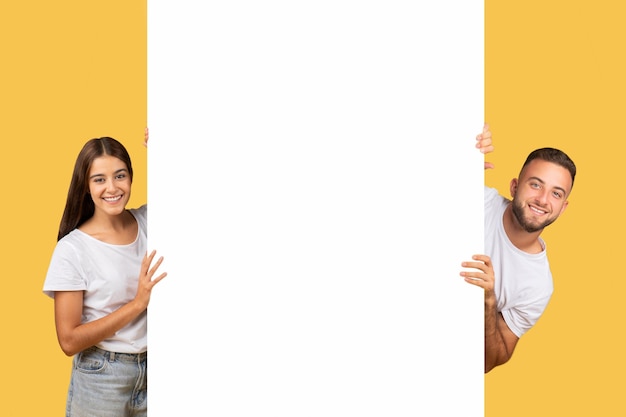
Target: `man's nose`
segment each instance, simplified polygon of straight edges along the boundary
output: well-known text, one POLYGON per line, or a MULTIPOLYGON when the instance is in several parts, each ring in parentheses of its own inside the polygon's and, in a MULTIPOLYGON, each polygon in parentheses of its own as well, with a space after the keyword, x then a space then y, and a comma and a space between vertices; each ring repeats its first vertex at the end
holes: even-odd
POLYGON ((537 196, 537 200, 540 204, 544 205, 546 204, 548 200, 548 196, 549 192, 547 189, 543 188, 540 191, 537 196))

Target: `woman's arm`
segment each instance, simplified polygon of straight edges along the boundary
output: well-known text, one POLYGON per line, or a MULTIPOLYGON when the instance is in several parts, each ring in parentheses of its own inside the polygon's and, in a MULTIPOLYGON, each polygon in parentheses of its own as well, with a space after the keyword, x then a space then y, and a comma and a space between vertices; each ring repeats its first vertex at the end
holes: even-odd
POLYGON ((134 299, 108 315, 88 323, 81 324, 83 304, 83 291, 56 291, 55 296, 55 321, 58 340, 61 348, 66 355, 71 356, 112 336, 118 331, 140 315, 148 307, 152 288, 168 274, 164 272, 154 279, 153 277, 163 260, 163 256, 159 258, 155 264, 150 268, 156 252, 154 250, 150 255, 146 254, 142 263, 137 292, 134 299))

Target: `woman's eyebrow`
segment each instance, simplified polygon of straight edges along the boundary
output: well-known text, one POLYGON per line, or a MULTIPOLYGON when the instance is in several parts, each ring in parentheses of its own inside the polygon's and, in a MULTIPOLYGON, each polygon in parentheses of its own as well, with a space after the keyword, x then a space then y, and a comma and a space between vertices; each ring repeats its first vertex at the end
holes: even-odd
MULTIPOLYGON (((99 173, 98 173, 90 176, 89 179, 91 179, 100 176, 105 176, 105 174, 99 173)), ((122 172, 127 172, 127 169, 123 168, 122 169, 118 169, 118 170, 114 172, 114 175, 118 174, 122 172)))

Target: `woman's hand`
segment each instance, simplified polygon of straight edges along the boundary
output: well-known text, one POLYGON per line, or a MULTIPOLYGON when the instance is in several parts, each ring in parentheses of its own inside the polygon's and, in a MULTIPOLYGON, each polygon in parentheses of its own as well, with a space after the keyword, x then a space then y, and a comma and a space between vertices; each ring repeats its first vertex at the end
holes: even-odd
POLYGON ((142 262, 137 291, 135 298, 135 301, 145 309, 149 304, 152 288, 160 281, 167 276, 167 272, 163 272, 155 278, 154 277, 163 260, 163 256, 159 257, 155 264, 151 266, 157 252, 153 250, 148 256, 147 252, 142 262))

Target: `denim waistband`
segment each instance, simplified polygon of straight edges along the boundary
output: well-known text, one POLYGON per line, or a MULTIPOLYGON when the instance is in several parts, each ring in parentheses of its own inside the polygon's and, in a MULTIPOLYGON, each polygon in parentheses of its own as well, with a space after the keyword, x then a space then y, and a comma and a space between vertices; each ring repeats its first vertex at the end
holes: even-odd
POLYGON ((135 353, 129 353, 113 352, 102 349, 95 346, 92 346, 84 351, 91 351, 95 352, 104 356, 106 360, 110 361, 114 361, 116 360, 124 362, 140 362, 146 360, 147 356, 147 352, 135 353))

